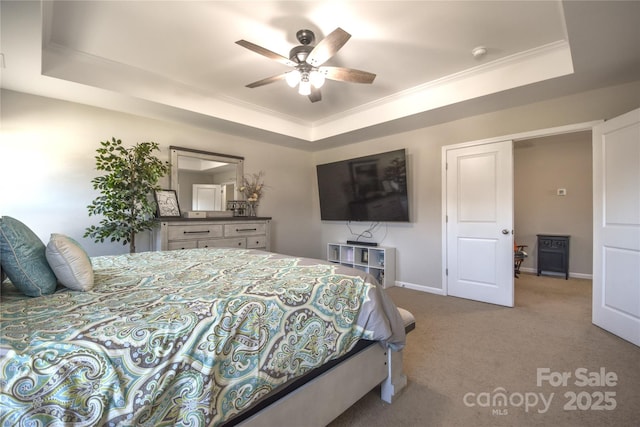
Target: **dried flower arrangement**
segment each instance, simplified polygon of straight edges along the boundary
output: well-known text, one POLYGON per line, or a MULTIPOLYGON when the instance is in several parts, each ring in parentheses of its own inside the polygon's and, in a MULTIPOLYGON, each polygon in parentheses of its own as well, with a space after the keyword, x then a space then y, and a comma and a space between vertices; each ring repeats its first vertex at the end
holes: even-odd
POLYGON ((245 197, 248 202, 251 203, 257 204, 262 196, 264 192, 265 187, 264 180, 264 172, 260 170, 260 172, 243 176, 241 186, 239 190, 245 197))

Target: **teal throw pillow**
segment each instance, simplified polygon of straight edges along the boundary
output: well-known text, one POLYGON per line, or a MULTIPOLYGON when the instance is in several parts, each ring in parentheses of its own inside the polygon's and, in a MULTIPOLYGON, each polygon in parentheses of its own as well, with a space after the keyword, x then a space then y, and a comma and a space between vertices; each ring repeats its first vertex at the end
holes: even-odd
POLYGON ((50 294, 55 291, 57 284, 56 278, 46 259, 45 252, 45 246, 33 231, 20 221, 8 216, 0 218, 0 261, 3 273, 7 275, 16 288, 26 295, 34 297, 50 294))

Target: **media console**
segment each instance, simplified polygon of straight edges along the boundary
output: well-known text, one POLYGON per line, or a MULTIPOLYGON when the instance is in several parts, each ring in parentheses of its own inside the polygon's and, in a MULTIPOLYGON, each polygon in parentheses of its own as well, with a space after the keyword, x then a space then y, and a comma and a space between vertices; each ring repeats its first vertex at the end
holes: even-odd
POLYGON ((356 268, 369 273, 376 278, 381 285, 385 288, 395 286, 395 256, 396 258, 395 248, 357 244, 353 244, 329 243, 327 247, 327 260, 334 263, 356 268))

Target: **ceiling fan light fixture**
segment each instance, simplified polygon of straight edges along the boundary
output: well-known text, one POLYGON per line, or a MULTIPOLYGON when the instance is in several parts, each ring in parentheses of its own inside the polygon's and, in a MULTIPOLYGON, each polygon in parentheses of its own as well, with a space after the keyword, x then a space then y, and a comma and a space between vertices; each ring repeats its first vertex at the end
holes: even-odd
POLYGON ((301 77, 301 73, 297 70, 294 70, 289 72, 285 74, 285 79, 288 85, 293 88, 300 82, 301 77))
POLYGON ((318 89, 322 87, 325 81, 325 77, 323 73, 317 70, 313 70, 310 74, 310 81, 313 86, 318 89))
POLYGON ((305 96, 310 95, 311 91, 311 84, 307 74, 305 77, 304 73, 300 82, 298 93, 301 95, 305 96))

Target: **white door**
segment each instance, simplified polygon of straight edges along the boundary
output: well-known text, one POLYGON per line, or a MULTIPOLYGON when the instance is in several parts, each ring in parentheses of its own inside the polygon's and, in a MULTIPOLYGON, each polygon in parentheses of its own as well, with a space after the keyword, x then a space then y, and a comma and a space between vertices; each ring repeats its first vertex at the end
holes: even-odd
POLYGON ((513 170, 512 141, 500 142, 447 150, 446 155, 446 261, 445 278, 448 295, 512 307, 514 303, 513 277, 514 273, 513 262, 513 170))
POLYGON ((203 210, 208 211, 221 210, 221 186, 213 184, 193 184, 192 199, 192 208, 196 211, 203 210))
POLYGON ((640 346, 640 108, 597 126, 593 129, 594 220, 593 305, 592 314, 593 323, 635 344, 640 346))

